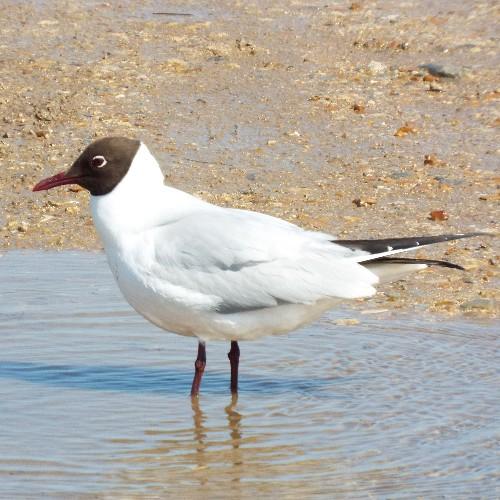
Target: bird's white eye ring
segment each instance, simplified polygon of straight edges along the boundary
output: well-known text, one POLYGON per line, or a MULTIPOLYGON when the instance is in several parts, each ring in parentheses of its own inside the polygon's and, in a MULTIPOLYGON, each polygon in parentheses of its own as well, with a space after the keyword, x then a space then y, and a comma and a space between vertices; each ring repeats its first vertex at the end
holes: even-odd
POLYGON ((104 167, 107 163, 107 162, 104 156, 100 155, 99 155, 92 157, 91 163, 92 167, 99 168, 100 168, 104 167))

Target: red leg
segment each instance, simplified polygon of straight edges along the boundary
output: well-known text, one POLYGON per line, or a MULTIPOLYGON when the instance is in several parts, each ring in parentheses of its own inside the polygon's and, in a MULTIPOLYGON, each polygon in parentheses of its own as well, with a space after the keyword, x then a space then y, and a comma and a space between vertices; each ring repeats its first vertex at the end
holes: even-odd
POLYGON ((191 392, 191 396, 198 396, 202 377, 205 369, 206 363, 206 356, 205 343, 200 341, 198 345, 198 353, 197 358, 195 362, 195 372, 192 384, 191 392))
POLYGON ((229 352, 228 357, 230 361, 231 371, 231 381, 230 385, 231 391, 234 394, 238 392, 238 370, 239 364, 240 350, 237 341, 231 341, 231 347, 229 352))

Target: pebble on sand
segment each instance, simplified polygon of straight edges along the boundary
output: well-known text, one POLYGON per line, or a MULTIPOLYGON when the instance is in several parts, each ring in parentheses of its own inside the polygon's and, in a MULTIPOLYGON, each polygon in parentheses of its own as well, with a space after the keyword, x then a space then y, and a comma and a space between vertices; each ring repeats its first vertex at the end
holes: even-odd
POLYGON ((378 61, 372 60, 368 65, 368 72, 372 75, 376 76, 377 75, 381 75, 387 72, 387 66, 383 63, 378 61))

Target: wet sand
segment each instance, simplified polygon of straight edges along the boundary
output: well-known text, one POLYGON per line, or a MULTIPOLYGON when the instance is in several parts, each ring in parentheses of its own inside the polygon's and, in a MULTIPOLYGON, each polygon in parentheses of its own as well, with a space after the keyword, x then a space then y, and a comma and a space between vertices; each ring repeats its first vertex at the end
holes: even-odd
MULTIPOLYGON (((100 247, 90 220, 86 193, 68 187, 36 195, 29 190, 38 179, 67 168, 81 149, 96 137, 119 134, 144 139, 161 162, 168 183, 219 204, 267 212, 307 227, 350 238, 402 236, 483 230, 497 233, 499 217, 499 52, 494 20, 499 14, 498 2, 369 2, 263 1, 249 2, 168 2, 168 14, 162 1, 114 3, 98 2, 21 2, 0 0, 1 93, 0 100, 0 248, 96 249, 100 247), (430 220, 431 211, 446 211, 447 220, 430 220)), ((398 308, 477 316, 496 316, 498 312, 498 239, 480 238, 417 252, 422 257, 446 258, 466 267, 466 273, 433 269, 419 274, 411 285, 404 282, 385 287, 371 303, 374 308, 398 308)))

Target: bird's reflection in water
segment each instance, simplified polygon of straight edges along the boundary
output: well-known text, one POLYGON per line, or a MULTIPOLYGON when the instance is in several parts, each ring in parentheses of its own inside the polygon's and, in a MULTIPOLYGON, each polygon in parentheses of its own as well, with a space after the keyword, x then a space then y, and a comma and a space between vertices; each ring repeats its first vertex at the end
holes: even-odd
POLYGON ((238 394, 232 394, 231 400, 230 404, 225 407, 225 413, 226 411, 230 436, 230 440, 232 448, 232 474, 233 490, 235 494, 235 497, 238 497, 242 470, 243 460, 242 451, 240 447, 242 441, 241 424, 242 416, 236 409, 238 398, 238 394), (237 484, 237 490, 234 489, 237 484))
MULTIPOLYGON (((224 409, 227 416, 228 429, 229 433, 228 440, 232 450, 228 457, 232 466, 232 480, 236 482, 240 482, 240 475, 238 471, 243 464, 241 447, 242 437, 241 426, 242 416, 236 409, 238 401, 238 394, 232 394, 230 403, 224 409)), ((196 464, 199 469, 205 469, 210 463, 210 456, 208 437, 208 432, 206 426, 206 416, 200 406, 200 399, 195 397, 191 402, 193 414, 193 429, 194 439, 196 443, 196 464)))
POLYGON ((231 403, 224 408, 226 413, 230 431, 231 443, 234 450, 239 449, 242 437, 241 432, 241 425, 242 415, 235 410, 238 400, 238 394, 232 394, 231 403))
POLYGON ((196 449, 198 455, 202 455, 205 451, 207 446, 206 439, 207 441, 207 432, 205 427, 206 417, 200 407, 198 397, 192 397, 191 403, 193 412, 193 424, 194 438, 197 444, 196 449))

